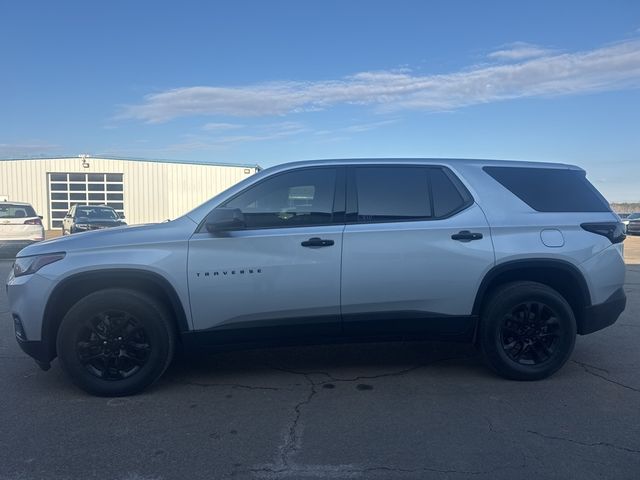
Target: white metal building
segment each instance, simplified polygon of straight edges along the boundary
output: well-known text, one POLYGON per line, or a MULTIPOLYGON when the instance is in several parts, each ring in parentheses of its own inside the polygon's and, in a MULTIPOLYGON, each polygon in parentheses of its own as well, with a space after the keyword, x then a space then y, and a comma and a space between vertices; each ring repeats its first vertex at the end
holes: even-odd
POLYGON ((179 216, 225 189, 258 171, 258 165, 245 165, 104 157, 94 157, 83 155, 75 157, 38 158, 28 159, 0 159, 0 198, 7 197, 9 201, 18 201, 31 203, 43 220, 44 227, 52 229, 61 228, 61 220, 71 205, 83 203, 99 205, 106 204, 125 214, 127 223, 132 224, 159 222, 179 216))

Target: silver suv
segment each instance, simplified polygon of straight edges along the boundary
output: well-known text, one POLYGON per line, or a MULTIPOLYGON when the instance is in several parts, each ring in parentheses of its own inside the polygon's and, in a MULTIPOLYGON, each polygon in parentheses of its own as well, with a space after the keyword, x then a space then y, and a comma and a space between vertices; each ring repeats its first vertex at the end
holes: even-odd
POLYGON ((577 334, 587 334, 613 324, 625 307, 622 223, 579 168, 571 165, 496 161, 424 159, 303 161, 269 168, 222 193, 182 217, 166 223, 89 232, 32 245, 20 252, 7 286, 18 344, 46 370, 55 356, 76 384, 92 394, 112 396, 136 393, 156 381, 168 367, 179 344, 186 352, 213 345, 350 341, 355 338, 450 339, 473 341, 480 347, 489 366, 508 379, 537 380, 555 373, 571 356, 577 334))

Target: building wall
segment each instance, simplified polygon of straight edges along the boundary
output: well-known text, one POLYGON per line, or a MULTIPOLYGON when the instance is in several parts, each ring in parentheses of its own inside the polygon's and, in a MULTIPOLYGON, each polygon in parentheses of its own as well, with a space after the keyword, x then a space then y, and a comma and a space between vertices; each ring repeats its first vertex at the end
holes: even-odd
POLYGON ((10 201, 30 202, 42 217, 45 227, 49 225, 49 206, 48 173, 122 173, 124 184, 124 209, 128 224, 156 222, 176 218, 220 192, 256 172, 256 167, 228 166, 98 158, 87 157, 88 168, 83 167, 83 159, 76 157, 69 158, 43 159, 0 160, 0 196, 7 196, 10 201))

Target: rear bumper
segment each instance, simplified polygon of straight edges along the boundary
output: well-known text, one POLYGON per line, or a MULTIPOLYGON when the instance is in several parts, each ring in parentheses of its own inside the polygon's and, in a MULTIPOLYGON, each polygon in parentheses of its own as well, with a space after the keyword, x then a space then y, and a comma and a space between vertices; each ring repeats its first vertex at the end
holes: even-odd
POLYGON ((622 286, 612 294, 605 302, 595 305, 586 308, 583 320, 578 330, 578 334, 585 335, 595 332, 613 324, 624 310, 626 306, 626 295, 622 286))

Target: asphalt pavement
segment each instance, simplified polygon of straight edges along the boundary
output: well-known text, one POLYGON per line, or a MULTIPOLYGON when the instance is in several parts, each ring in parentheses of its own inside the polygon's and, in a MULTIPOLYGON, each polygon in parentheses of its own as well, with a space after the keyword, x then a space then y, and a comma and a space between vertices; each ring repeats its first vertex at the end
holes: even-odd
MULTIPOLYGON (((298 479, 508 479, 519 478, 570 479, 639 479, 640 471, 640 237, 628 240, 627 310, 613 327, 578 339, 572 360, 552 378, 530 384, 499 379, 483 366, 474 349, 467 345, 426 342, 302 347, 216 353, 195 361, 178 360, 156 386, 135 397, 112 399, 90 397, 70 384, 55 361, 50 372, 43 372, 16 346, 4 288, 0 294, 0 480, 108 479, 121 480, 294 478, 298 479)), ((12 262, 0 259, 0 280, 6 277, 12 262)))

